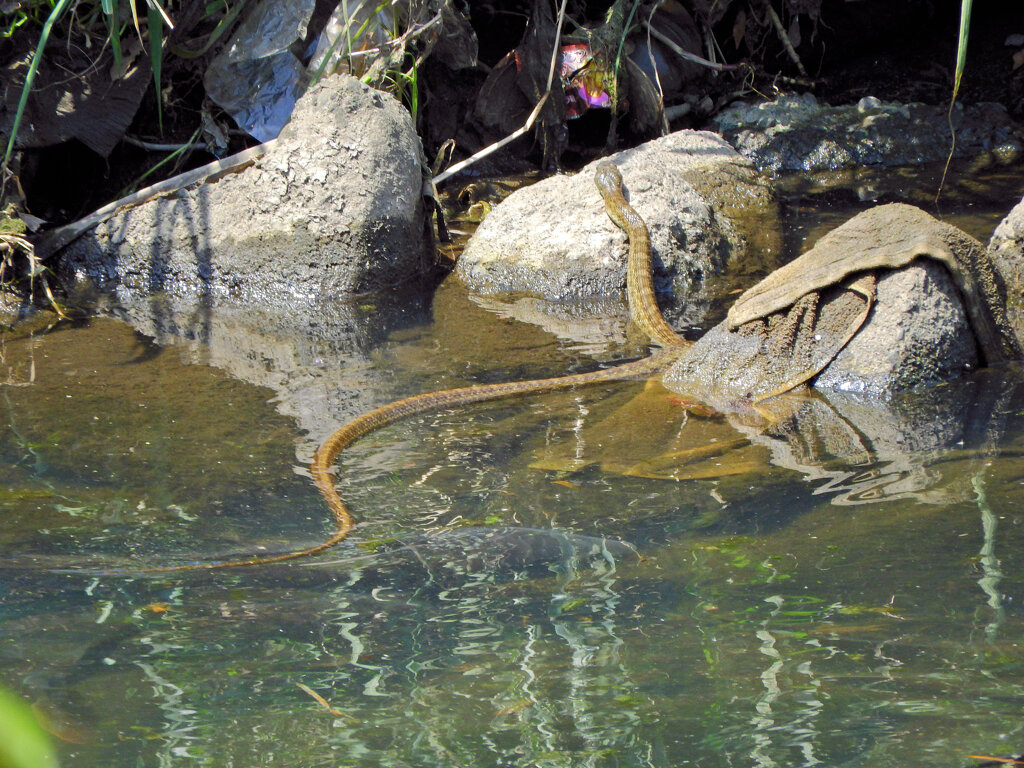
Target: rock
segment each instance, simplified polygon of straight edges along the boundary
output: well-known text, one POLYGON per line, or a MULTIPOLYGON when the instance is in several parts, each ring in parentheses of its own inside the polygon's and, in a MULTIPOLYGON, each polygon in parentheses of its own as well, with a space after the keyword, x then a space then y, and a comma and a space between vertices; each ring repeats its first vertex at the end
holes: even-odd
POLYGON ((814 388, 883 396, 956 379, 979 365, 979 350, 958 291, 945 267, 930 259, 919 259, 903 269, 887 271, 878 278, 876 303, 868 322, 821 373, 814 382, 814 388))
POLYGON ((1024 201, 1022 199, 998 225, 988 244, 987 250, 994 267, 1004 284, 1006 293, 1006 309, 1009 323, 1020 343, 1024 346, 1024 201))
POLYGON ((290 123, 270 151, 244 171, 122 211, 65 249, 62 267, 64 279, 90 278, 100 289, 116 291, 122 297, 142 298, 162 291, 173 296, 228 296, 247 302, 304 305, 328 298, 359 293, 415 278, 428 262, 422 197, 421 148, 408 113, 392 97, 366 87, 353 77, 326 77, 299 100, 290 123))
POLYGON ((764 400, 810 380, 817 388, 884 396, 953 379, 982 362, 1000 362, 1019 358, 1022 350, 1007 321, 1001 284, 983 247, 970 236, 910 205, 890 204, 865 211, 823 237, 813 248, 745 292, 730 310, 727 318, 676 359, 663 376, 666 385, 726 411, 738 402, 764 400))
MULTIPOLYGON (((885 103, 873 97, 865 97, 858 104, 834 107, 820 105, 813 95, 785 96, 773 102, 737 105, 723 111, 714 121, 714 126, 739 153, 753 162, 758 169, 775 171, 786 170, 823 171, 867 165, 906 165, 945 160, 950 148, 950 134, 946 108, 919 104, 885 103)), ((1000 104, 984 103, 961 108, 959 104, 954 114, 957 157, 974 157, 989 153, 996 162, 1009 163, 1020 156, 1021 146, 1014 123, 1000 104)))
MULTIPOLYGON (((661 292, 671 292, 679 303, 700 292, 707 279, 731 269, 769 270, 780 249, 777 208, 773 195, 758 173, 720 138, 707 132, 680 131, 610 157, 622 169, 627 197, 650 228, 656 287, 661 292), (754 267, 746 257, 756 255, 754 267)), ((622 294, 626 277, 627 242, 623 233, 608 219, 594 181, 593 163, 575 175, 553 177, 515 192, 494 208, 470 240, 458 263, 457 274, 472 290, 484 293, 518 292, 553 300, 561 300, 622 294)))

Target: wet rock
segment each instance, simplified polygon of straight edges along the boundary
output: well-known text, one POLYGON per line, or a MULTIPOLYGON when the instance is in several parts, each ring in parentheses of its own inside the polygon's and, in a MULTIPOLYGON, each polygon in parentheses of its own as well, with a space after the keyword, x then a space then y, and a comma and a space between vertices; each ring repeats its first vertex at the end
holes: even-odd
MULTIPOLYGON (((650 228, 656 287, 662 293, 672 293, 674 302, 702 301, 700 294, 708 279, 730 270, 766 273, 780 253, 777 207, 772 193, 754 169, 715 134, 683 130, 611 157, 621 169, 630 202, 650 228)), ((517 191, 493 209, 470 240, 458 264, 457 274, 471 289, 483 293, 519 292, 556 301, 622 294, 626 280, 627 242, 623 233, 608 219, 594 181, 593 163, 574 176, 556 176, 517 191)))
POLYGON ((420 145, 407 112, 394 99, 347 76, 325 78, 299 100, 290 123, 271 150, 246 170, 122 211, 65 249, 62 269, 66 280, 87 278, 124 299, 144 297, 160 292, 174 296, 231 297, 252 303, 264 302, 302 306, 322 299, 359 293, 415 278, 426 263, 420 145))
MULTIPOLYGON (((758 169, 775 171, 786 170, 823 171, 867 165, 906 165, 944 160, 949 153, 950 133, 946 108, 919 104, 885 103, 874 97, 866 97, 856 104, 836 107, 821 105, 811 94, 784 97, 772 102, 737 105, 725 110, 715 119, 714 126, 739 153, 753 162, 758 169)), ((1020 156, 1021 145, 1015 124, 1000 104, 982 103, 963 108, 958 104, 952 118, 956 133, 956 157, 974 157, 989 153, 996 162, 1011 162, 1020 156)))
POLYGON ((996 270, 1005 285, 1008 320, 1019 341, 1024 345, 1024 201, 1022 199, 998 225, 988 244, 988 253, 996 270))

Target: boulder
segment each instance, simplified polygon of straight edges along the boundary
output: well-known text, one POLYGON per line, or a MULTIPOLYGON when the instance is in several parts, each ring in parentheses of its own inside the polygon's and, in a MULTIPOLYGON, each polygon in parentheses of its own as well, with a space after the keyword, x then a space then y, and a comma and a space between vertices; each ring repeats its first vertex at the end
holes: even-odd
POLYGON ((1018 339, 1024 347, 1024 200, 1021 200, 999 224, 989 242, 987 250, 994 267, 1004 283, 1006 292, 1006 310, 1009 323, 1018 339))
MULTIPOLYGON (((944 160, 950 151, 950 132, 946 108, 921 104, 887 103, 873 97, 865 97, 855 105, 834 106, 821 105, 812 94, 781 97, 775 101, 734 105, 715 118, 713 125, 739 153, 753 162, 759 169, 777 171, 787 170, 822 171, 871 165, 907 165, 944 160)), ((1017 127, 1001 104, 983 103, 964 108, 958 104, 953 114, 953 123, 956 130, 956 157, 975 157, 988 153, 996 162, 1011 162, 1020 156, 1021 148, 1017 127)))
POLYGON ((415 278, 429 261, 422 190, 422 150, 409 115, 391 96, 369 88, 350 76, 326 77, 299 100, 291 120, 274 146, 251 166, 239 172, 121 211, 64 249, 62 269, 66 282, 84 278, 127 299, 162 293, 181 297, 228 296, 248 303, 267 302, 300 305, 367 291, 415 278))
MULTIPOLYGON (((719 137, 708 132, 680 131, 610 157, 623 174, 627 198, 647 223, 650 232, 656 286, 660 293, 672 293, 678 303, 701 291, 707 279, 733 269, 769 270, 779 254, 780 240, 777 206, 772 192, 757 172, 719 137)), ((458 263, 457 274, 473 291, 489 294, 516 292, 557 301, 622 294, 626 282, 627 239, 608 217, 594 182, 595 163, 572 176, 556 176, 519 190, 497 205, 472 236, 458 263)))
POLYGON ((884 271, 879 277, 876 289, 876 302, 870 319, 813 382, 817 389, 885 396, 959 378, 966 372, 977 368, 981 361, 981 356, 959 293, 947 269, 937 261, 922 258, 901 269, 884 271))

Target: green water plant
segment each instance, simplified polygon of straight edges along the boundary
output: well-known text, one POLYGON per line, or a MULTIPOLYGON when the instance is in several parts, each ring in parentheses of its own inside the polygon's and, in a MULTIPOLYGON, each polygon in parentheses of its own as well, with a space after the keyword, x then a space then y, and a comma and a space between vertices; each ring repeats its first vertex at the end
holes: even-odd
POLYGON ((6 210, 0 212, 0 290, 12 288, 21 280, 28 280, 28 296, 34 300, 37 284, 41 287, 54 311, 62 318, 66 319, 67 315, 50 288, 47 278, 47 270, 42 261, 36 254, 33 244, 26 238, 26 228, 22 220, 15 215, 14 206, 8 206, 6 210))

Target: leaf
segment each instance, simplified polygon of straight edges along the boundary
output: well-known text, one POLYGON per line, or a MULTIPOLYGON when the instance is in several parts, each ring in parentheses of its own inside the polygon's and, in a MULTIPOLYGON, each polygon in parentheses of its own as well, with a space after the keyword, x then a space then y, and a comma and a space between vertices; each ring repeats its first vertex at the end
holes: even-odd
POLYGON ((953 91, 951 101, 951 108, 958 95, 962 77, 966 62, 966 55, 973 0, 961 0, 961 14, 958 38, 958 46, 953 91))
POLYGON ((734 45, 738 51, 745 37, 747 17, 745 9, 741 9, 737 16, 733 26, 732 34, 734 45))
POLYGON ((4 689, 0 689, 0 768, 58 768, 58 763, 51 743, 47 735, 36 719, 29 706, 19 697, 4 689))

